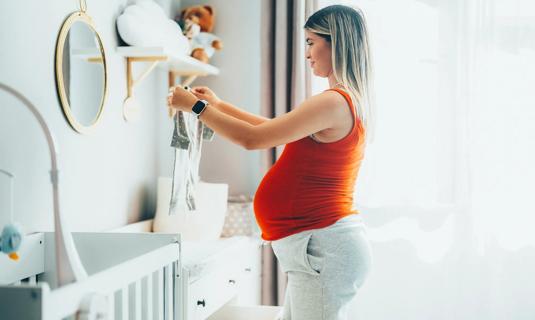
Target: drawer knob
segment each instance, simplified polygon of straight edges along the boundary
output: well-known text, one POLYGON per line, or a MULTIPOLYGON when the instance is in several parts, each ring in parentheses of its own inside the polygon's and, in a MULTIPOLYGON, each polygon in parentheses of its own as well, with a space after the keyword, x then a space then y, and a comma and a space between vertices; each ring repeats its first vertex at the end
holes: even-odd
POLYGON ((229 279, 229 283, 231 284, 235 284, 237 282, 235 280, 231 279, 229 279))
POLYGON ((246 267, 248 268, 245 268, 246 273, 247 272, 251 272, 251 268, 250 267, 246 267))
POLYGON ((204 298, 203 300, 199 300, 197 301, 197 305, 202 305, 204 308, 206 304, 204 298))

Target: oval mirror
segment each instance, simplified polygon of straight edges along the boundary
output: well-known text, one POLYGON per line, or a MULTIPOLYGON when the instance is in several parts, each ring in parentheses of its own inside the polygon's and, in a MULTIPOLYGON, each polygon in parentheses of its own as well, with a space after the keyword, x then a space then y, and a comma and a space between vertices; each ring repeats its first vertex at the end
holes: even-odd
POLYGON ((56 58, 55 62, 56 76, 56 86, 65 117, 73 128, 80 133, 85 133, 95 126, 100 119, 104 105, 107 92, 107 74, 105 54, 101 39, 95 28, 91 18, 85 13, 84 6, 81 10, 72 14, 66 19, 61 28, 56 45, 56 58))

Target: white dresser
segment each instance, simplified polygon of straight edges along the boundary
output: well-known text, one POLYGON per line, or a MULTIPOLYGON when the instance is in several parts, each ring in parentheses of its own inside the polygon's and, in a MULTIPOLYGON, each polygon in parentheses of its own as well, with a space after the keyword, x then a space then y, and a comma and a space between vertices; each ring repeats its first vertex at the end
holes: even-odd
POLYGON ((199 241, 191 242, 185 241, 181 243, 182 255, 182 284, 183 320, 204 320, 222 307, 227 304, 252 306, 260 304, 261 282, 261 240, 240 236, 229 238, 223 238, 213 241, 199 241))
MULTIPOLYGON (((183 320, 276 320, 281 307, 261 306, 261 263, 262 239, 242 236, 236 236, 208 241, 180 241, 181 267, 178 290, 177 313, 174 319, 183 320)), ((150 232, 153 220, 148 220, 113 230, 117 232, 150 232)))

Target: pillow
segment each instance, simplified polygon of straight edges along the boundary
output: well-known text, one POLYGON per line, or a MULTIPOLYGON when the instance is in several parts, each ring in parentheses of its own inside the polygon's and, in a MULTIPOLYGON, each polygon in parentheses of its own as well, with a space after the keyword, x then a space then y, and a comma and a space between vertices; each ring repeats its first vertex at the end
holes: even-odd
POLYGON ((116 22, 119 34, 124 41, 131 46, 154 47, 154 46, 163 47, 173 53, 188 55, 191 51, 188 39, 184 36, 180 27, 176 22, 168 18, 162 8, 154 2, 149 0, 141 0, 132 5, 128 6, 118 18, 116 22))

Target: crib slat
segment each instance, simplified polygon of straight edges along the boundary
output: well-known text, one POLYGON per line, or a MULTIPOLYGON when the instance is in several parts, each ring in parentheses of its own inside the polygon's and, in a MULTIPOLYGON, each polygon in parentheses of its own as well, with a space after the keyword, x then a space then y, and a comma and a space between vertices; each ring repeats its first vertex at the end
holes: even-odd
POLYGON ((154 319, 160 320, 164 320, 164 308, 163 291, 164 289, 163 282, 164 284, 163 269, 158 269, 154 274, 155 278, 154 289, 154 319))
POLYGON ((178 261, 176 261, 172 263, 173 267, 173 295, 172 297, 173 301, 173 305, 174 315, 177 319, 181 314, 182 310, 181 305, 183 304, 178 301, 178 299, 182 296, 180 293, 182 289, 182 282, 180 278, 180 265, 178 261))
POLYGON ((143 289, 142 287, 143 295, 143 318, 148 320, 152 320, 153 310, 153 283, 152 278, 153 280, 152 272, 151 274, 144 278, 143 281, 143 289))
POLYGON ((129 294, 128 285, 121 290, 121 319, 124 320, 129 320, 129 304, 128 302, 129 298, 129 294))
POLYGON ((165 287, 164 291, 165 311, 165 319, 170 320, 174 319, 173 318, 173 283, 172 268, 173 268, 172 264, 165 266, 164 269, 164 283, 165 287))
POLYGON ((174 298, 175 290, 174 285, 175 281, 173 271, 174 267, 172 262, 169 266, 169 297, 168 297, 171 320, 174 320, 175 315, 174 312, 174 298))
POLYGON ((141 308, 142 295, 141 290, 141 280, 137 280, 135 283, 135 299, 134 303, 135 315, 135 319, 138 320, 142 320, 141 315, 142 317, 141 308))
POLYGON ((108 311, 107 316, 108 314, 108 319, 117 319, 115 313, 115 295, 116 294, 112 293, 108 295, 107 294, 108 306, 108 311))
POLYGON ((122 320, 122 290, 117 290, 119 291, 115 291, 113 295, 114 297, 114 312, 112 320, 113 319, 122 320))

